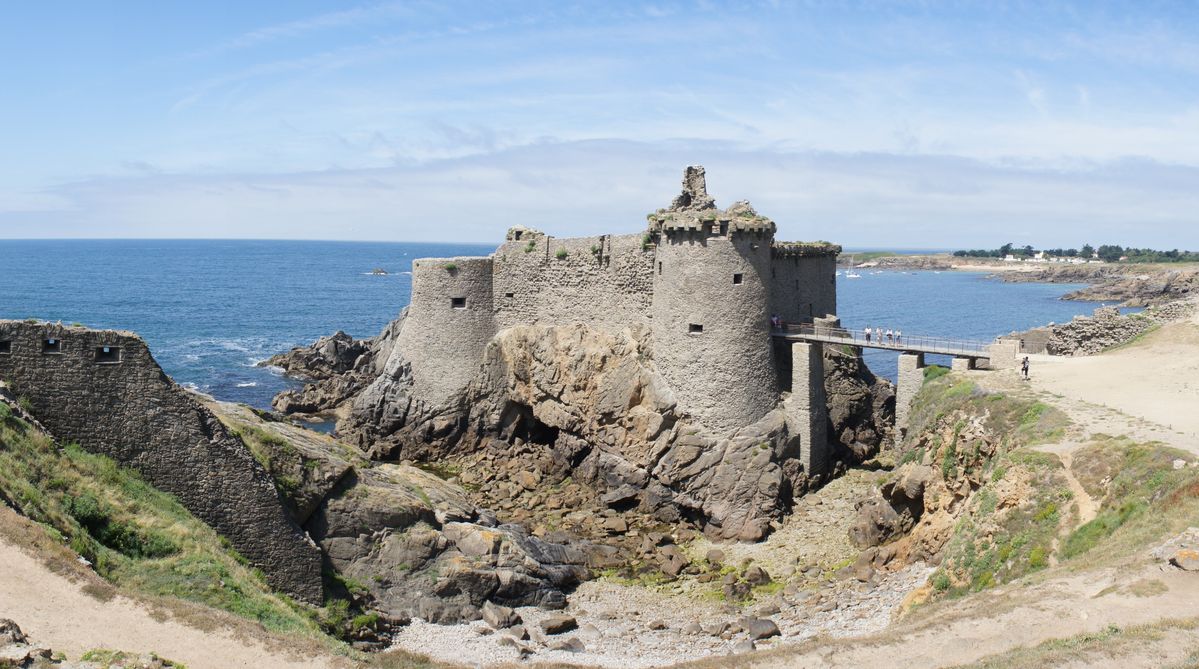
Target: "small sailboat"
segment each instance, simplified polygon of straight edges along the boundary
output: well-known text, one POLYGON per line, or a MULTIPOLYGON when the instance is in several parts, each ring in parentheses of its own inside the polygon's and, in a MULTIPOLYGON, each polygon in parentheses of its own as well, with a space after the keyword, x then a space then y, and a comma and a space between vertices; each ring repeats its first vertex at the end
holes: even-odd
POLYGON ((851 256, 846 269, 845 277, 849 279, 861 278, 861 274, 855 271, 855 267, 854 256, 851 256))

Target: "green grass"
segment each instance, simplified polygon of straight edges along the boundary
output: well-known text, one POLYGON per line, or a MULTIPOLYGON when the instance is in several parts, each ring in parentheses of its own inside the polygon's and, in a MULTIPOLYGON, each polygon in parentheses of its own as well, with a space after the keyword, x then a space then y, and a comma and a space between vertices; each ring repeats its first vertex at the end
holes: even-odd
MULTIPOLYGON (((80 661, 95 663, 103 667, 119 667, 132 666, 140 660, 141 655, 134 653, 128 653, 121 651, 101 648, 87 651, 81 656, 80 661)), ((177 669, 186 669, 185 665, 159 657, 152 652, 149 658, 162 661, 166 667, 177 669)))
POLYGON ((930 365, 925 367, 923 373, 923 379, 925 383, 935 380, 949 373, 950 369, 946 367, 938 365, 930 365))
POLYGON ((569 252, 565 249, 558 249, 555 253, 555 257, 559 260, 565 260, 569 256, 569 252))
POLYGON ((91 562, 98 574, 113 584, 141 594, 175 597, 219 609, 258 622, 271 631, 312 635, 320 632, 306 610, 286 597, 272 592, 259 572, 248 567, 223 538, 184 509, 175 498, 151 487, 135 471, 118 466, 112 459, 86 452, 72 443, 59 448, 58 444, 11 415, 0 422, 0 498, 19 513, 43 525, 49 533, 91 562))
POLYGON ((941 564, 932 579, 935 596, 958 596, 1005 583, 1044 568, 1049 565, 1064 513, 1069 511, 1071 495, 1058 458, 1026 447, 1057 437, 1068 423, 1065 415, 1045 404, 982 391, 971 381, 939 373, 927 382, 914 400, 912 424, 901 461, 931 458, 943 480, 959 495, 967 495, 965 511, 958 517, 944 549, 941 564), (1013 503, 1012 490, 1028 490, 1013 503))
MULTIPOLYGON (((1193 455, 1154 443, 1138 443, 1126 438, 1102 437, 1075 453, 1074 459, 1076 476, 1091 496, 1101 503, 1096 518, 1074 530, 1064 541, 1061 553, 1064 558, 1077 558, 1092 552, 1128 525, 1141 536, 1173 523, 1185 522, 1189 515, 1186 510, 1199 494, 1199 472, 1189 466, 1174 470, 1174 460, 1191 461, 1193 455)), ((1100 551, 1106 555, 1114 551, 1100 551)))

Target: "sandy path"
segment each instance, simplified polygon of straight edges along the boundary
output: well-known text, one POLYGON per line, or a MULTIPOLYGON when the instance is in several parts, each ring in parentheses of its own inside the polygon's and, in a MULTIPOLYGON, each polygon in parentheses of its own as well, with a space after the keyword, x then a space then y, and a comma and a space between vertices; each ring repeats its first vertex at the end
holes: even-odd
POLYGON ((151 613, 143 604, 120 596, 107 601, 100 601, 84 593, 81 585, 51 571, 39 561, 4 538, 0 539, 0 616, 11 618, 35 641, 75 659, 91 648, 107 648, 142 653, 154 652, 162 656, 185 664, 191 669, 268 668, 324 669, 336 665, 322 658, 293 658, 268 649, 258 641, 237 638, 227 630, 204 631, 151 613))
POLYGON ((1033 362, 1031 387, 1060 398, 1053 402, 1071 413, 1081 428, 1090 433, 1126 434, 1139 440, 1157 440, 1199 454, 1199 323, 1192 321, 1166 325, 1131 347, 1096 356, 1073 358, 1040 356, 1033 362))
MULTIPOLYGON (((794 652, 778 651, 744 659, 734 665, 761 669, 788 668, 877 667, 925 669, 966 664, 1021 646, 1033 646, 1047 640, 1100 631, 1111 625, 1125 627, 1153 623, 1163 618, 1184 619, 1199 616, 1199 579, 1192 574, 1155 565, 1132 571, 1115 569, 1069 576, 1040 584, 1003 587, 941 606, 918 622, 899 624, 881 635, 854 639, 849 643, 823 644, 794 652), (1147 596, 1137 584, 1165 585, 1162 592, 1147 596)), ((1142 658, 1125 657, 1116 667, 1161 666, 1158 649, 1147 646, 1133 651, 1142 658)))

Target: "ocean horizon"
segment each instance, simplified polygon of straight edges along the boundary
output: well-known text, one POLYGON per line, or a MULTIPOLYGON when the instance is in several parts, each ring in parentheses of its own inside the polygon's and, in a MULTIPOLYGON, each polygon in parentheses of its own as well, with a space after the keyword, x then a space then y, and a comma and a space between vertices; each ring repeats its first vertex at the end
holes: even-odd
MULTIPOLYGON (((6 269, 8 289, 0 299, 0 319, 30 318, 133 331, 143 337, 166 372, 179 383, 221 399, 266 408, 276 393, 300 384, 258 364, 272 355, 340 330, 360 339, 374 336, 409 303, 413 258, 490 254, 498 244, 281 240, 52 239, 0 241, 0 265, 6 269)), ((1052 321, 1061 322, 1094 309, 1094 303, 1064 301, 1059 298, 1079 285, 1004 283, 974 272, 864 272, 861 279, 838 278, 838 313, 848 327, 898 328, 907 334, 986 339, 1052 321)), ((874 373, 895 379, 896 354, 868 350, 864 356, 874 373)))

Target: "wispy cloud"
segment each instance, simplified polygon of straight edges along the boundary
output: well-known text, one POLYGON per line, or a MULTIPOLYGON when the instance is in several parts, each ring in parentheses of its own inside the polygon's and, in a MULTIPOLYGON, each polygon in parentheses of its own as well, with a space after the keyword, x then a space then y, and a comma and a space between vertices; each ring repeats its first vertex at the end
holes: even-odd
POLYGON ((289 174, 179 175, 95 179, 62 186, 49 193, 48 208, 61 222, 52 228, 17 228, 38 210, 0 212, 0 229, 8 236, 45 236, 50 229, 63 236, 91 236, 115 226, 139 236, 271 237, 486 241, 496 240, 513 220, 533 225, 559 236, 634 232, 644 225, 644 213, 667 204, 677 189, 682 165, 699 161, 708 167, 710 189, 724 205, 743 197, 780 223, 780 237, 792 239, 832 239, 842 243, 911 245, 921 239, 936 239, 940 245, 973 245, 1018 240, 1041 244, 1077 244, 1080 235, 1114 242, 1199 247, 1199 231, 1192 212, 1199 211, 1199 194, 1187 186, 1199 178, 1199 169, 1144 161, 1115 161, 1072 170, 1024 165, 1002 165, 945 155, 748 150, 729 143, 589 141, 540 144, 413 166, 289 174))
POLYGON ((338 11, 325 13, 266 26, 243 33, 231 39, 190 54, 193 57, 207 57, 226 52, 259 46, 278 40, 293 39, 317 32, 368 24, 412 15, 408 2, 388 2, 355 7, 338 11))

